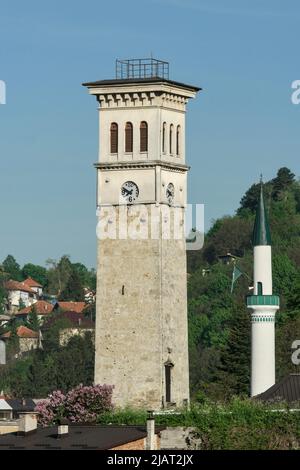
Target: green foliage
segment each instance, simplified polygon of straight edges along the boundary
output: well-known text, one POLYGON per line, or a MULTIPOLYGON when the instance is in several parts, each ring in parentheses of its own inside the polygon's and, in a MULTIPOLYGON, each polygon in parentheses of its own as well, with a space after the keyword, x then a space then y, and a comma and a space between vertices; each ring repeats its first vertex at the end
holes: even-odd
POLYGON ((33 263, 28 263, 23 266, 22 270, 22 274, 24 278, 30 277, 41 284, 44 287, 46 287, 48 282, 47 273, 47 269, 41 266, 32 264, 33 263))
MULTIPOLYGON (((57 321, 43 333, 45 340, 43 343, 43 349, 39 349, 32 351, 25 356, 15 360, 12 354, 8 365, 0 370, 0 389, 6 393, 16 397, 45 397, 54 390, 60 390, 66 392, 80 384, 92 385, 93 381, 94 355, 94 347, 91 335, 88 331, 83 337, 79 336, 73 336, 65 346, 60 346, 58 333, 60 328, 70 324, 57 321)), ((11 340, 7 343, 11 348, 13 343, 11 340)))
POLYGON ((63 291, 68 281, 70 275, 72 271, 72 264, 69 255, 63 255, 58 262, 56 260, 50 259, 47 260, 46 263, 48 267, 48 292, 57 296, 63 291))
POLYGON ((79 275, 80 281, 83 287, 86 287, 92 290, 96 290, 96 273, 95 269, 88 270, 82 263, 73 263, 72 266, 73 268, 77 273, 79 275))
POLYGON ((31 309, 31 311, 28 316, 27 323, 28 328, 29 328, 34 331, 39 331, 41 325, 36 311, 35 305, 33 305, 31 309))
POLYGON ((22 275, 21 271, 20 266, 12 255, 8 255, 5 259, 2 264, 3 270, 9 278, 17 281, 21 281, 22 279, 22 275))
MULTIPOLYGON (((156 425, 172 427, 177 426, 191 427, 195 428, 196 434, 201 440, 201 450, 238 450, 297 449, 300 445, 299 417, 297 412, 292 412, 283 404, 267 405, 251 400, 234 398, 224 406, 219 403, 209 403, 202 397, 199 404, 192 406, 190 411, 179 411, 168 414, 156 414, 155 419, 156 425), (282 411, 273 411, 278 409, 282 411)), ((138 409, 126 409, 105 413, 98 417, 98 422, 103 424, 144 425, 146 418, 146 412, 138 409)))
POLYGON ((67 282, 64 288, 61 292, 58 298, 59 298, 60 301, 84 301, 84 293, 83 288, 80 277, 77 271, 73 270, 70 274, 67 282))
MULTIPOLYGON (((242 396, 249 393, 250 357, 250 329, 249 314, 245 307, 245 298, 252 283, 253 255, 251 240, 255 212, 259 195, 260 185, 255 183, 244 195, 236 216, 217 220, 206 236, 203 250, 194 253, 188 252, 188 308, 189 328, 190 374, 192 396, 202 394, 211 399, 227 399, 234 394, 242 396), (230 283, 234 264, 223 265, 218 256, 229 253, 239 256, 237 265, 248 277, 242 276, 235 284, 233 294, 230 294, 230 283)), ((296 370, 291 363, 291 342, 300 336, 300 326, 297 322, 300 316, 300 184, 289 169, 281 168, 275 178, 264 184, 266 204, 269 211, 273 246, 273 291, 280 296, 281 307, 277 316, 276 335, 277 355, 277 379, 281 378, 289 371, 296 370)))

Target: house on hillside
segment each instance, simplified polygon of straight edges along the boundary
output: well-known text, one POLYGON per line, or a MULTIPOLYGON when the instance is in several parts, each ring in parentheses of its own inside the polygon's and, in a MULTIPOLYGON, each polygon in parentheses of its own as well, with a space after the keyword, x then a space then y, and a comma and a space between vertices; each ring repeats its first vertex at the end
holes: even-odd
POLYGON ((43 294, 43 286, 36 281, 30 277, 27 278, 27 279, 23 281, 25 285, 32 289, 34 291, 35 291, 38 297, 41 298, 43 294))
POLYGON ((90 289, 85 287, 84 290, 84 299, 86 304, 91 304, 95 302, 96 300, 96 292, 90 289))
POLYGON ((61 309, 59 310, 71 312, 82 313, 87 306, 88 305, 84 302, 64 301, 59 301, 55 304, 54 309, 56 310, 61 309))
MULTIPOLYGON (((34 331, 23 325, 18 327, 16 333, 19 340, 19 352, 17 353, 17 357, 21 355, 26 352, 30 351, 34 349, 41 348, 41 333, 34 331)), ((4 333, 1 337, 1 339, 7 341, 11 336, 11 331, 4 333)))
POLYGON ((8 293, 7 302, 7 308, 8 312, 13 313, 17 312, 22 304, 26 307, 33 305, 38 300, 38 296, 37 292, 27 285, 25 281, 21 282, 12 280, 10 280, 5 283, 5 286, 4 286, 8 293))
POLYGON ((65 312, 62 312, 50 318, 44 328, 48 328, 52 326, 56 321, 60 320, 65 319, 68 326, 60 329, 59 334, 59 344, 64 347, 69 341, 71 337, 78 335, 83 337, 87 332, 91 333, 92 339, 94 342, 95 332, 95 323, 91 320, 85 317, 83 313, 77 313, 73 311, 69 311, 65 312))
POLYGON ((15 313, 15 317, 21 320, 22 320, 26 321, 32 310, 34 308, 38 318, 42 323, 48 315, 51 314, 54 308, 54 305, 50 303, 43 300, 38 300, 35 304, 28 307, 26 307, 15 313))

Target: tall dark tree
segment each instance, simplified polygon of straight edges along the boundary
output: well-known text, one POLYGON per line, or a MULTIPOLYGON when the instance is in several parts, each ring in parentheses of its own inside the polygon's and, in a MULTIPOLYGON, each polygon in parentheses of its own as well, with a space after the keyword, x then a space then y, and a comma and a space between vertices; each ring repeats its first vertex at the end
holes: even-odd
POLYGON ((67 282, 65 287, 61 293, 58 297, 60 301, 84 301, 84 292, 83 288, 78 272, 75 270, 73 270, 70 275, 67 282))
POLYGON ((9 278, 17 281, 21 281, 22 279, 22 273, 20 267, 20 266, 12 255, 8 255, 3 262, 2 265, 3 270, 9 278))
MULTIPOLYGON (((245 194, 242 198, 240 202, 240 206, 237 211, 237 215, 243 216, 255 213, 257 206, 259 198, 260 190, 260 183, 255 183, 247 190, 245 194)), ((272 192, 272 182, 268 182, 264 184, 264 190, 265 200, 268 206, 269 204, 272 192)))
POLYGON ((47 275, 48 277, 48 292, 57 296, 59 296, 64 289, 68 281, 70 275, 73 270, 69 255, 63 255, 58 262, 52 259, 48 259, 46 262, 48 268, 49 266, 47 275))
POLYGON ((31 309, 31 311, 28 316, 27 323, 28 328, 29 328, 34 331, 39 331, 40 327, 40 323, 35 306, 34 304, 31 309))
POLYGON ((250 335, 251 327, 249 315, 244 306, 240 306, 240 310, 237 311, 233 317, 230 324, 231 325, 227 343, 221 350, 220 357, 220 365, 216 376, 225 397, 228 398, 233 395, 249 395, 250 373, 250 359, 251 355, 250 342, 250 335))
POLYGON ((277 197, 278 199, 279 194, 283 191, 287 190, 295 181, 295 174, 293 174, 287 167, 283 167, 278 170, 277 175, 272 181, 273 187, 273 194, 276 200, 277 197))

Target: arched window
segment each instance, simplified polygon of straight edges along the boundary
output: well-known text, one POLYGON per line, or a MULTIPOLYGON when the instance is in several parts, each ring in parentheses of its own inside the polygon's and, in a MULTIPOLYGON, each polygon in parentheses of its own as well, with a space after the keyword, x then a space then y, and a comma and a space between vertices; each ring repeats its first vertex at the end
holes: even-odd
POLYGON ((111 123, 110 130, 110 153, 118 153, 118 124, 116 123, 111 123))
POLYGON ((178 125, 176 129, 176 155, 179 156, 180 154, 180 144, 181 146, 180 137, 181 139, 180 132, 180 125, 178 125))
POLYGON ((133 153, 133 127, 131 122, 127 122, 125 128, 125 152, 133 153))
POLYGON ((169 152, 172 156, 173 152, 173 135, 174 131, 173 133, 174 128, 173 124, 170 125, 169 136, 169 152))
POLYGON ((140 152, 147 152, 148 150, 148 127, 147 122, 143 121, 140 124, 140 152))
POLYGON ((163 123, 162 132, 162 152, 165 153, 166 153, 166 122, 163 123))

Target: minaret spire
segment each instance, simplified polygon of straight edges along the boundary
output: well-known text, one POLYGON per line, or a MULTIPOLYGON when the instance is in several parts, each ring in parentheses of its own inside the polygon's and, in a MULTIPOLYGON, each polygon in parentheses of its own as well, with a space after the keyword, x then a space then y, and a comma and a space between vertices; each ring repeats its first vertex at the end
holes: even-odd
POLYGON ((264 198, 264 194, 262 176, 261 174, 260 187, 260 195, 256 213, 254 228, 253 232, 252 241, 253 246, 267 245, 271 246, 271 236, 269 224, 264 198))
POLYGON ((251 396, 255 396, 265 391, 275 383, 275 316, 276 312, 279 308, 279 296, 273 295, 272 280, 272 259, 271 236, 267 212, 265 207, 263 181, 261 174, 260 185, 260 191, 254 226, 252 241, 254 252, 254 286, 253 295, 247 296, 247 306, 250 311, 251 319, 251 396))

